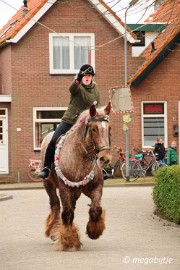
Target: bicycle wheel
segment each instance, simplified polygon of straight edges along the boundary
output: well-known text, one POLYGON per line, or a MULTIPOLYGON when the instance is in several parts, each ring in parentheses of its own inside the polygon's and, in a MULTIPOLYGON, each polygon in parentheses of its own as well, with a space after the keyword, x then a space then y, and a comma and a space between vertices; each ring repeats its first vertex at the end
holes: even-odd
POLYGON ((121 168, 121 164, 120 160, 117 160, 113 168, 114 169, 113 176, 117 177, 121 176, 122 173, 121 168))
MULTIPOLYGON (((134 161, 130 161, 129 164, 129 181, 132 182, 138 179, 139 177, 139 176, 138 172, 135 171, 140 169, 139 166, 138 162, 134 161)), ((121 169, 123 178, 126 180, 126 165, 125 161, 122 165, 121 169)))
POLYGON ((39 182, 43 180, 42 179, 38 177, 38 173, 37 169, 33 168, 35 167, 29 166, 28 169, 28 175, 31 180, 35 182, 39 182))
POLYGON ((151 171, 153 175, 154 173, 159 167, 159 164, 156 160, 152 165, 152 168, 151 171))

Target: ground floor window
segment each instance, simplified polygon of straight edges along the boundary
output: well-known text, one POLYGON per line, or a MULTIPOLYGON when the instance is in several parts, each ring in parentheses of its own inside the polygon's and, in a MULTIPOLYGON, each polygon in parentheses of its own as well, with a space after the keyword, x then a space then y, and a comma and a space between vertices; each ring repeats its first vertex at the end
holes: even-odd
POLYGON ((161 137, 164 142, 165 147, 167 147, 167 106, 166 102, 142 102, 142 132, 143 136, 142 141, 143 141, 142 146, 145 147, 149 147, 154 146, 155 143, 158 136, 160 139, 161 137))
POLYGON ((42 140, 44 139, 47 134, 55 130, 57 126, 61 121, 62 117, 64 113, 67 108, 66 107, 56 108, 58 107, 54 108, 33 108, 33 115, 34 135, 34 150, 40 150, 42 140))

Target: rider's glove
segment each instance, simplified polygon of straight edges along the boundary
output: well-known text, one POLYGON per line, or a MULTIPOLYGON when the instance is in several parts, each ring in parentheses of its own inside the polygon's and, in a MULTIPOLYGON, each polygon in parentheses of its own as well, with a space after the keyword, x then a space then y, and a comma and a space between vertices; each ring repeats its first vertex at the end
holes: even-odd
POLYGON ((80 82, 82 79, 84 75, 83 76, 82 72, 79 72, 77 76, 76 80, 80 82))

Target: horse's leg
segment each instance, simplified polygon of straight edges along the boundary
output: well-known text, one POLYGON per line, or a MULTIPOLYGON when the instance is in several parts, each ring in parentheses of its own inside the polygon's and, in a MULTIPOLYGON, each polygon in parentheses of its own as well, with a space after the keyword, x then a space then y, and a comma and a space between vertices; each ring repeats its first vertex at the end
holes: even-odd
POLYGON ((76 191, 71 188, 63 186, 62 189, 60 187, 60 195, 62 203, 63 210, 61 215, 62 221, 57 228, 54 236, 56 240, 55 245, 56 243, 56 250, 62 251, 64 250, 75 251, 80 249, 81 245, 79 233, 78 229, 73 222, 74 217, 74 213, 77 199, 78 199, 81 193, 81 191, 77 190, 76 191))
POLYGON ((50 237, 54 240, 52 236, 51 235, 52 230, 54 227, 54 226, 58 224, 60 220, 60 201, 57 195, 56 190, 56 186, 49 180, 45 180, 43 183, 44 187, 46 191, 49 196, 50 205, 51 211, 46 221, 45 235, 48 237, 50 237))
POLYGON ((106 211, 102 210, 101 204, 102 190, 102 185, 100 184, 90 191, 88 190, 83 190, 84 194, 91 198, 91 203, 89 211, 89 220, 87 224, 87 235, 92 239, 98 239, 102 234, 105 228, 105 221, 104 223, 105 217, 105 212, 106 211))

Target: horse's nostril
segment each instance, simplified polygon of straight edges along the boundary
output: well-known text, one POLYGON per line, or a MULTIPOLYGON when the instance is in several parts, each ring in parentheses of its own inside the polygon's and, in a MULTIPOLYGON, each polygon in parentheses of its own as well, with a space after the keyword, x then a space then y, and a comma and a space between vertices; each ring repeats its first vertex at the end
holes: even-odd
POLYGON ((102 162, 106 162, 105 161, 104 157, 100 157, 100 161, 102 162))
POLYGON ((108 164, 110 163, 110 160, 107 160, 103 163, 108 164))
POLYGON ((109 159, 105 159, 104 157, 100 157, 100 162, 102 162, 103 164, 107 164, 111 161, 109 159))

